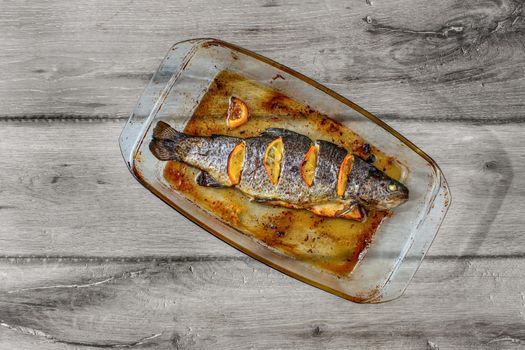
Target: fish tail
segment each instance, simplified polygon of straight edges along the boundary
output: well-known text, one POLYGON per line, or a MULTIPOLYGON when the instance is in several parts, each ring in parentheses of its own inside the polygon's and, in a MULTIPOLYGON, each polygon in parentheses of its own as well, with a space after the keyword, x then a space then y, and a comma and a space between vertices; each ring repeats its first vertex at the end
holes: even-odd
POLYGON ((177 160, 180 158, 178 154, 176 145, 183 139, 185 135, 183 133, 179 132, 166 123, 159 120, 153 131, 153 136, 149 146, 150 151, 154 156, 160 160, 177 160))

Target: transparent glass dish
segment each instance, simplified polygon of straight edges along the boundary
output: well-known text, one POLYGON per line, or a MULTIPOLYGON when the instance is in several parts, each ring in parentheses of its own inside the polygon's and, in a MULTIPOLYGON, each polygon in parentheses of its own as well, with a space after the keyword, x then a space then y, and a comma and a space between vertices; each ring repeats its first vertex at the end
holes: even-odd
POLYGON ((217 237, 250 256, 288 275, 346 299, 358 302, 375 303, 391 300, 401 296, 420 264, 435 236, 450 204, 450 195, 447 183, 437 164, 426 154, 389 126, 357 105, 309 78, 269 59, 244 49, 216 39, 194 39, 175 44, 164 59, 140 98, 119 139, 121 151, 129 169, 140 183, 186 217, 217 237), (354 131, 372 145, 398 159, 409 171, 404 182, 411 192, 409 201, 396 209, 394 215, 383 222, 375 233, 372 242, 362 255, 350 274, 342 278, 313 267, 309 264, 271 249, 243 233, 230 223, 223 221, 190 201, 182 194, 167 186, 162 177, 163 162, 158 161, 150 152, 148 147, 153 127, 160 120, 168 122, 179 130, 183 129, 217 74, 225 70, 235 72, 260 84, 268 86, 328 116, 354 131))

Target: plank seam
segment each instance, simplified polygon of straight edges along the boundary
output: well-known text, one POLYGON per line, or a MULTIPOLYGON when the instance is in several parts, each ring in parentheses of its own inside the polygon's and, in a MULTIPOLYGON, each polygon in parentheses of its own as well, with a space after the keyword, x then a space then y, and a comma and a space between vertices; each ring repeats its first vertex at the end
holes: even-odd
POLYGON ((44 256, 34 255, 26 256, 22 255, 18 256, 11 256, 0 256, 0 262, 20 263, 27 262, 34 260, 46 262, 79 262, 83 263, 88 262, 112 262, 139 263, 143 262, 162 263, 186 263, 209 262, 245 261, 254 260, 250 257, 246 256, 161 256, 152 256, 130 257, 123 256, 117 257, 83 256, 44 256))
MULTIPOLYGON (((430 118, 407 116, 403 116, 396 114, 377 114, 377 117, 386 122, 398 122, 407 121, 413 122, 444 123, 474 125, 498 125, 521 124, 525 123, 525 115, 521 116, 514 116, 503 118, 491 118, 487 119, 472 117, 466 117, 456 118, 452 117, 434 118, 430 118)), ((58 122, 84 122, 92 123, 114 121, 125 121, 129 119, 129 115, 104 115, 106 114, 96 115, 68 114, 29 114, 27 115, 0 115, 0 121, 7 122, 34 122, 32 123, 45 122, 49 123, 58 122)))
POLYGON ((107 114, 93 115, 71 114, 30 114, 26 115, 0 115, 0 121, 7 122, 50 122, 48 123, 57 122, 90 122, 113 121, 120 121, 129 119, 129 115, 111 115, 107 114))
MULTIPOLYGON (((19 263, 28 263, 34 260, 45 262, 97 262, 95 263, 108 262, 139 263, 187 263, 210 262, 253 261, 254 259, 248 256, 155 256, 143 256, 139 257, 125 256, 114 257, 92 256, 42 256, 38 255, 24 256, 8 256, 0 256, 0 262, 19 263)), ((431 261, 454 260, 502 260, 506 259, 517 260, 525 259, 525 254, 514 254, 512 255, 502 254, 500 255, 442 255, 426 256, 424 260, 431 261)))
POLYGON ((428 118, 407 116, 403 116, 396 114, 377 114, 378 118, 382 120, 387 122, 391 121, 400 122, 404 121, 417 122, 440 123, 465 124, 466 125, 497 125, 520 124, 525 123, 525 115, 521 116, 508 117, 504 118, 495 118, 487 119, 471 117, 467 117, 455 118, 451 117, 435 118, 428 118))

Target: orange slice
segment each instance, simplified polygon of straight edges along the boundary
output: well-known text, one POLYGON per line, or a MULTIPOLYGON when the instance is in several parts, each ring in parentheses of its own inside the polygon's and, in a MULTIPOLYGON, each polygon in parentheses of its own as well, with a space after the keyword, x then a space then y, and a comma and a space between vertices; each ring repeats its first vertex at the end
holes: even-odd
POLYGON ((266 171, 272 184, 275 185, 277 184, 279 179, 281 167, 282 158, 283 158, 284 147, 282 138, 277 138, 270 143, 267 148, 265 154, 263 162, 266 171))
POLYGON ((238 127, 246 123, 248 119, 249 112, 246 103, 237 97, 231 96, 229 102, 227 113, 227 118, 226 122, 229 129, 233 129, 238 127))
POLYGON ((301 176, 303 180, 308 187, 311 187, 313 183, 315 172, 317 162, 317 158, 318 150, 319 149, 318 145, 313 145, 315 146, 311 146, 305 156, 301 166, 301 176))
POLYGON ((232 184, 233 185, 237 185, 240 181, 244 163, 245 151, 245 142, 240 142, 242 143, 237 144, 231 152, 228 158, 227 169, 228 176, 232 184))
POLYGON ((353 162, 353 155, 349 154, 343 159, 343 160, 340 166, 338 176, 337 189, 337 193, 339 196, 343 196, 346 189, 347 182, 348 178, 348 176, 352 168, 353 162))

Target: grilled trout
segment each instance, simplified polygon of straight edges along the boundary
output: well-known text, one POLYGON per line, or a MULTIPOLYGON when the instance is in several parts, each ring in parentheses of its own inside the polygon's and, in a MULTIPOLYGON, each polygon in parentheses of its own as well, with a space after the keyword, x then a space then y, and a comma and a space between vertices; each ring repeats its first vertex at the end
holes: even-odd
POLYGON ((362 221, 366 218, 366 209, 391 209, 407 201, 409 191, 403 184, 389 177, 372 165, 332 143, 320 140, 313 141, 306 136, 286 129, 272 128, 266 130, 256 137, 242 138, 221 135, 203 136, 192 136, 179 132, 164 122, 160 121, 155 126, 149 148, 153 155, 160 160, 165 161, 171 160, 185 163, 201 170, 196 180, 199 185, 211 187, 235 187, 253 200, 261 203, 299 209, 306 209, 320 216, 337 217, 362 221))

